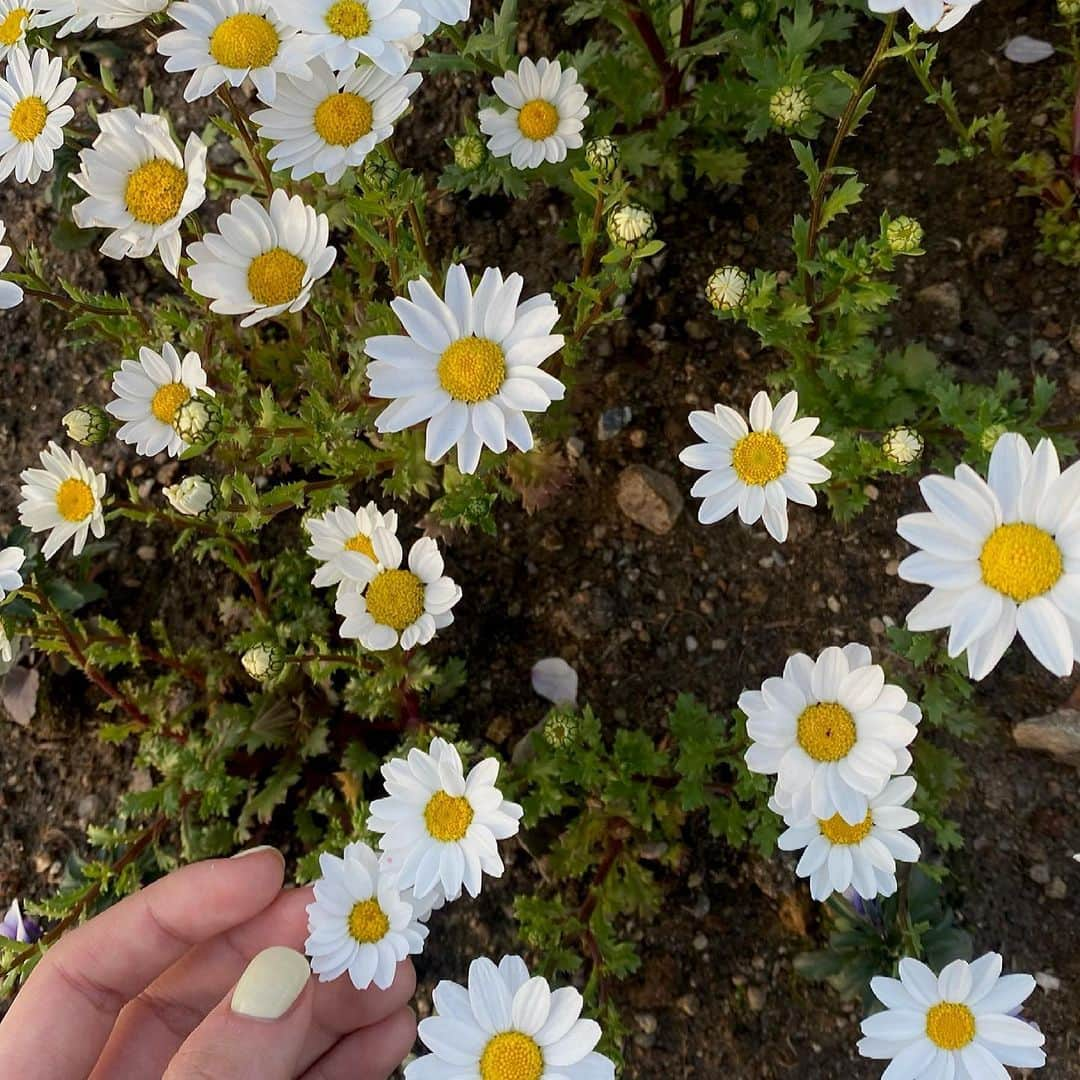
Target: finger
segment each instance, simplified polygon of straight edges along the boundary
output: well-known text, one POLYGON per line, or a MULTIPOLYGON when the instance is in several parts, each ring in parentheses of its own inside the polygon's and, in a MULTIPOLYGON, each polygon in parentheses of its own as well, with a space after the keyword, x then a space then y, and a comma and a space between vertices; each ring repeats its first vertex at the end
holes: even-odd
MULTIPOLYGON (((306 906, 313 900, 311 887, 282 892, 273 903, 247 923, 193 949, 135 998, 121 1013, 92 1080, 158 1080, 180 1045, 235 983, 252 957, 269 945, 283 945, 302 950, 307 934, 306 906)), ((347 1033, 382 1021, 411 999, 415 986, 415 974, 410 962, 403 961, 392 985, 385 992, 374 987, 358 992, 347 978, 316 984, 313 1017, 301 1059, 302 1068, 310 1065, 347 1033)))
POLYGON ((247 853, 247 858, 210 860, 189 865, 140 890, 64 937, 48 952, 17 997, 0 1028, 0 1057, 7 1071, 28 1080, 82 1080, 90 1074, 122 1008, 193 945, 212 938, 248 920, 270 904, 281 888, 285 863, 279 852, 269 849, 247 853), (47 1037, 57 1017, 63 1017, 65 1039, 47 1037))
POLYGON ((302 1076, 302 1080, 386 1080, 402 1062, 415 1043, 417 1026, 414 1014, 410 1008, 401 1008, 381 1023, 354 1032, 343 1039, 320 1059, 302 1076))
POLYGON ((299 951, 274 945, 252 959, 234 989, 185 1040, 165 1072, 163 1080, 189 1080, 213 1078, 224 1080, 292 1080, 298 1070, 298 1058, 310 1023, 313 1000, 313 986, 307 958, 299 951))

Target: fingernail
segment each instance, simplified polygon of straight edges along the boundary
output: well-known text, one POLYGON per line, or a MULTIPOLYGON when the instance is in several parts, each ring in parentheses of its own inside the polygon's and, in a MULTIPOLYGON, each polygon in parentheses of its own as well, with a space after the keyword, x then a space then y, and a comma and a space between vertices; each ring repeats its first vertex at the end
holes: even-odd
POLYGON ((265 1020, 276 1020, 288 1012, 305 988, 311 974, 307 958, 298 951, 282 946, 275 946, 263 950, 252 959, 237 984, 231 1002, 231 1011, 245 1016, 265 1020))
POLYGON ((259 853, 270 851, 274 852, 281 860, 283 865, 285 861, 284 856, 277 848, 270 845, 262 845, 243 850, 234 854, 231 858, 235 859, 259 853))

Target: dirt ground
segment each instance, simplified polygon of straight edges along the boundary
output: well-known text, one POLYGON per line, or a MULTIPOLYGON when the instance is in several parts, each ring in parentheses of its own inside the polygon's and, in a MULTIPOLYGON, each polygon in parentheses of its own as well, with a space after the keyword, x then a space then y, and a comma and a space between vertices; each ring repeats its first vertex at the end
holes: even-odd
MULTIPOLYGON (((541 656, 562 655, 579 670, 582 698, 610 723, 656 726, 679 692, 692 691, 716 711, 730 710, 739 692, 778 670, 789 653, 857 639, 884 653, 886 622, 900 622, 921 592, 897 580, 895 562, 906 553, 893 525, 920 501, 912 478, 882 482, 871 508, 850 526, 836 525, 823 510, 796 509, 785 546, 729 520, 708 528, 697 525, 691 499, 673 531, 658 537, 625 520, 613 499, 617 475, 627 464, 644 463, 670 476, 685 491, 693 478, 675 457, 691 438, 685 414, 719 400, 746 403, 778 360, 757 352, 750 334, 712 319, 701 289, 712 266, 727 262, 780 269, 789 266, 788 229, 803 196, 783 139, 753 146, 747 185, 731 193, 699 189, 659 215, 666 251, 642 270, 626 305, 629 317, 591 338, 571 402, 582 447, 572 484, 555 507, 532 517, 502 507, 499 534, 449 537, 449 571, 466 589, 447 649, 466 658, 472 675, 467 702, 457 704, 472 734, 500 733, 504 752, 544 714, 529 686, 529 666, 541 656), (613 439, 597 438, 602 412, 626 405, 632 422, 613 439)), ((795 885, 788 862, 749 860, 703 840, 691 877, 674 883, 659 921, 632 928, 646 960, 640 972, 615 990, 629 1010, 628 1078, 871 1078, 883 1070, 855 1056, 859 1008, 793 975, 792 956, 819 943, 821 931, 807 902, 808 923, 781 913, 795 885)), ((1080 401, 1078 275, 1038 257, 1033 203, 1013 198, 1014 180, 990 157, 949 169, 933 167, 946 130, 906 71, 886 69, 883 91, 848 156, 869 186, 850 227, 870 227, 883 208, 917 217, 927 229, 928 255, 903 264, 892 332, 895 342, 924 339, 971 380, 986 380, 1006 366, 1027 386, 1038 373, 1058 380, 1055 419, 1074 418, 1080 401), (920 289, 940 282, 955 286, 960 309, 947 319, 915 298, 920 289)), ((1027 1011, 1048 1035, 1046 1080, 1080 1079, 1080 864, 1080 786, 1075 769, 1014 747, 1009 726, 1063 702, 1078 680, 1054 681, 1017 646, 978 691, 988 722, 981 742, 960 748, 973 782, 952 813, 960 820, 967 847, 950 857, 950 895, 979 952, 996 949, 1011 969, 1041 974, 1027 1011)), ((135 783, 127 755, 97 744, 81 682, 71 674, 46 680, 49 696, 30 730, 2 720, 5 750, 0 772, 0 898, 49 893, 68 852, 84 848, 84 824, 107 816, 117 793, 135 783)), ((0 446, 6 459, 1 521, 13 522, 17 471, 31 462, 73 400, 103 395, 100 374, 111 357, 65 348, 56 317, 29 303, 5 315, 7 391, 0 403, 0 446)), ((1011 152, 1047 145, 1046 100, 1057 91, 1057 60, 1023 67, 1005 61, 1000 48, 1017 32, 1057 40, 1050 0, 995 0, 942 40, 942 58, 966 112, 1005 104, 1012 122, 1011 152)), ((567 265, 567 251, 551 218, 566 210, 562 197, 539 189, 528 203, 444 199, 437 209, 435 245, 445 252, 467 232, 475 269, 490 263, 523 272, 528 292, 546 290, 567 265)), ((419 963, 423 981, 462 976, 462 955, 514 948, 511 897, 529 881, 525 851, 511 849, 506 882, 486 889, 479 906, 445 916, 438 941, 419 963)), ((445 161, 443 140, 474 105, 474 82, 423 92, 398 144, 406 162, 445 161)), ((0 210, 11 232, 47 247, 51 216, 12 185, 3 185, 0 210)), ((85 285, 137 282, 139 272, 79 255, 62 264, 85 285)), ((540 16, 522 26, 534 56, 574 40, 540 16)), ((121 583, 133 567, 113 556, 121 602, 135 603, 140 591, 121 583)), ((868 49, 875 27, 865 23, 853 49, 868 49)), ((405 535, 425 508, 408 507, 405 535)), ((136 65, 136 81, 154 69, 136 65)))

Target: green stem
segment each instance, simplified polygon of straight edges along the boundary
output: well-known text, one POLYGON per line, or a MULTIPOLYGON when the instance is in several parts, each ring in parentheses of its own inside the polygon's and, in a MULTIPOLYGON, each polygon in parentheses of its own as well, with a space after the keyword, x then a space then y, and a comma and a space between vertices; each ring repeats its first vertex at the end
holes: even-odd
POLYGON ((500 66, 485 57, 467 54, 467 43, 463 34, 454 26, 444 25, 442 29, 445 35, 454 47, 457 54, 471 62, 479 69, 493 76, 502 76, 504 73, 500 66))

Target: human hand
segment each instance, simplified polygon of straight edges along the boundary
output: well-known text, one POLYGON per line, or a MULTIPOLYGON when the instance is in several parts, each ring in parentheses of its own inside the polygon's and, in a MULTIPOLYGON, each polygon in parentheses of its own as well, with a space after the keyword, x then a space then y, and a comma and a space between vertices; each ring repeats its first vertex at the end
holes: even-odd
POLYGON ((415 1037, 415 1021, 406 1004, 415 990, 415 974, 408 960, 400 964, 391 988, 356 991, 347 978, 321 984, 313 980, 302 952, 307 930, 305 907, 312 899, 311 888, 282 890, 284 861, 276 850, 264 847, 230 859, 215 859, 189 865, 146 887, 63 937, 38 965, 0 1025, 0 1074, 30 1080, 188 1080, 195 1077, 231 1080, 385 1080, 407 1054, 415 1037))

